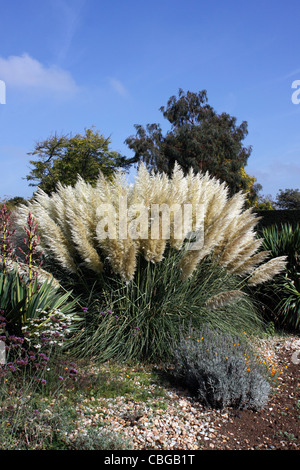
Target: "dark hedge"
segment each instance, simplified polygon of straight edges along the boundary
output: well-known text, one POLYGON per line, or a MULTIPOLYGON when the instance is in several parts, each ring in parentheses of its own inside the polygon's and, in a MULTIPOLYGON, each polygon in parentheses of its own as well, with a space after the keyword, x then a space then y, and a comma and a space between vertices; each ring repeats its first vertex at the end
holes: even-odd
POLYGON ((264 210, 260 211, 255 211, 261 219, 258 224, 256 228, 258 232, 262 228, 268 227, 275 224, 279 226, 279 228, 281 224, 289 223, 294 226, 300 223, 300 210, 264 210))

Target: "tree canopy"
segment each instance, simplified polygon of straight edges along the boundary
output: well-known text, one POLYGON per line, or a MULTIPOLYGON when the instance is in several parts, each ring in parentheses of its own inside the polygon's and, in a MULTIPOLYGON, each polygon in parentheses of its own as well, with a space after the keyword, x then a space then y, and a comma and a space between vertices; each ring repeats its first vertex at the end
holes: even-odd
POLYGON ((240 190, 254 190, 255 179, 248 176, 244 170, 253 148, 243 146, 243 141, 248 133, 246 120, 237 126, 237 119, 224 112, 219 115, 208 103, 206 90, 195 93, 189 91, 185 93, 181 88, 177 96, 170 97, 166 107, 162 106, 160 110, 171 125, 171 129, 164 135, 159 124, 147 124, 145 128, 140 124, 135 124, 136 135, 128 137, 125 142, 135 153, 132 160, 136 162, 143 161, 148 168, 160 172, 165 172, 170 175, 176 161, 186 174, 191 167, 195 172, 208 172, 220 180, 226 182, 232 194, 240 190))
POLYGON ((300 194, 299 189, 284 189, 286 190, 279 189, 279 193, 277 194, 275 204, 278 209, 300 210, 300 194))
POLYGON ((93 129, 85 129, 85 134, 67 135, 58 136, 54 135, 43 141, 36 143, 34 151, 28 154, 38 157, 36 160, 30 160, 30 163, 33 167, 26 179, 30 182, 30 186, 38 186, 48 194, 55 190, 58 182, 73 186, 76 182, 79 174, 87 183, 95 184, 101 170, 105 176, 109 177, 119 168, 128 168, 129 163, 125 157, 114 151, 109 150, 110 139, 105 137, 97 131, 93 129))

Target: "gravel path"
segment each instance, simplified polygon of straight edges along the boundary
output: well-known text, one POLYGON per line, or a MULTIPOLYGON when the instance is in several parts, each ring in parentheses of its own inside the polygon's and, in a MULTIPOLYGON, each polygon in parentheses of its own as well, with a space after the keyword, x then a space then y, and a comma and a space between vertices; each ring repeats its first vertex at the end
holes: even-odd
MULTIPOLYGON (((196 450, 215 447, 216 437, 220 438, 221 427, 229 421, 230 410, 214 410, 205 408, 190 396, 187 391, 168 387, 165 392, 164 397, 155 397, 155 388, 158 386, 154 384, 148 387, 149 400, 143 401, 133 401, 128 397, 122 396, 114 398, 92 397, 83 401, 78 405, 77 410, 79 421, 77 432, 86 432, 87 427, 102 424, 108 430, 114 431, 130 440, 136 450, 196 450)), ((275 364, 278 356, 282 350, 292 355, 298 348, 300 352, 300 344, 299 337, 280 338, 259 341, 258 347, 261 353, 270 361, 275 364)), ((280 386, 280 375, 278 382, 280 386)))
POLYGON ((198 450, 201 446, 201 441, 213 439, 217 433, 218 423, 228 419, 227 412, 208 410, 188 396, 183 392, 173 390, 166 392, 166 396, 163 401, 164 407, 160 410, 161 399, 157 399, 157 407, 154 407, 155 401, 150 406, 146 403, 138 403, 121 397, 114 399, 94 399, 91 407, 82 402, 77 411, 82 416, 78 431, 84 432, 88 426, 98 425, 100 420, 107 429, 118 433, 132 441, 136 449, 191 450, 198 450))

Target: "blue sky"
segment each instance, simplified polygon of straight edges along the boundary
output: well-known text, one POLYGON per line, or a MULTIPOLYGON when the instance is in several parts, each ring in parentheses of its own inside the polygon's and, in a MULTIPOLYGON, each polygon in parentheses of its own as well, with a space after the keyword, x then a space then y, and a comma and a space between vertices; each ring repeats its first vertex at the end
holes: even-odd
POLYGON ((0 104, 0 161, 1 175, 0 198, 17 196, 30 197, 34 191, 24 179, 30 170, 28 152, 32 151, 36 142, 43 140, 54 134, 84 133, 84 129, 93 126, 111 140, 110 148, 130 157, 132 153, 124 143, 125 139, 135 133, 134 124, 160 123, 165 132, 170 128, 158 109, 166 104, 169 97, 178 93, 179 88, 195 92, 207 90, 208 102, 218 112, 226 112, 236 117, 238 124, 245 120, 248 124, 248 135, 244 143, 253 147, 246 169, 247 173, 254 176, 263 187, 262 193, 275 196, 281 188, 300 188, 300 104, 292 103, 292 82, 300 80, 299 29, 300 2, 296 0, 218 0, 212 1, 192 0, 41 0, 0 0, 0 80, 6 84, 6 104, 0 104))

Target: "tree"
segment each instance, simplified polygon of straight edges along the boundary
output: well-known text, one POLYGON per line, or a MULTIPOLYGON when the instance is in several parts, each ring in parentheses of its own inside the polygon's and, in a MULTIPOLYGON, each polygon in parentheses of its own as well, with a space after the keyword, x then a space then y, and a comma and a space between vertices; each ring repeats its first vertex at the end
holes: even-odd
POLYGON ((240 190, 249 190, 249 177, 244 170, 252 149, 244 147, 242 142, 247 135, 247 122, 243 121, 238 127, 236 118, 226 113, 217 114, 207 102, 207 94, 206 90, 195 93, 189 91, 185 94, 181 88, 177 98, 173 96, 169 98, 166 108, 161 106, 160 110, 171 125, 171 130, 164 135, 159 124, 147 124, 145 129, 142 125, 135 125, 137 135, 128 137, 125 142, 135 153, 133 158, 135 162, 144 161, 148 168, 160 172, 165 172, 170 176, 176 160, 186 174, 191 167, 195 172, 207 172, 229 185, 231 195, 240 190))
POLYGON ((284 189, 286 190, 279 189, 279 193, 277 194, 275 203, 277 208, 279 209, 300 210, 300 194, 299 189, 284 189))
POLYGON ((271 195, 265 195, 267 196, 261 195, 260 196, 259 194, 257 203, 255 204, 255 208, 258 210, 274 210, 275 208, 275 204, 273 200, 271 195))
POLYGON ((85 129, 85 135, 76 134, 75 136, 64 135, 60 136, 55 135, 43 141, 36 144, 34 151, 29 153, 29 155, 39 156, 37 160, 31 160, 30 163, 33 167, 30 174, 25 177, 30 182, 30 186, 38 186, 48 194, 55 190, 58 182, 64 184, 73 186, 76 182, 79 174, 88 183, 95 184, 99 175, 99 171, 102 171, 105 176, 109 177, 119 168, 128 168, 129 164, 125 157, 114 151, 109 150, 110 139, 105 137, 92 129, 85 129))

